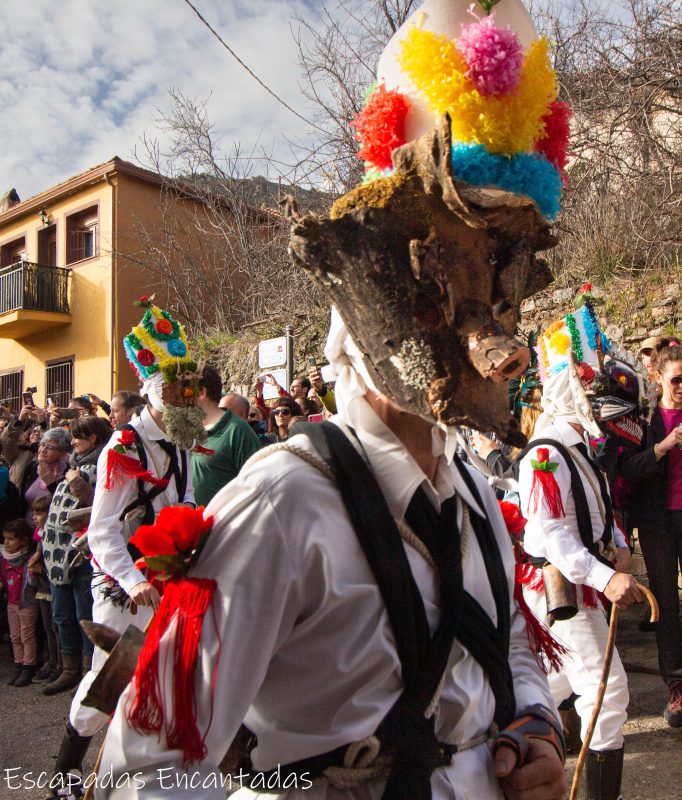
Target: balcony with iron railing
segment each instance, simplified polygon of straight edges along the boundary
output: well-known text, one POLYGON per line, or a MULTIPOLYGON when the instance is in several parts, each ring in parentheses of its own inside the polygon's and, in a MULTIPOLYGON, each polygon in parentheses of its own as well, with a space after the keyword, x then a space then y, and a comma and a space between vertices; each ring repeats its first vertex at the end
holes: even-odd
POLYGON ((44 265, 26 261, 22 261, 0 269, 0 338, 21 338, 67 324, 71 322, 69 298, 70 269, 44 265))

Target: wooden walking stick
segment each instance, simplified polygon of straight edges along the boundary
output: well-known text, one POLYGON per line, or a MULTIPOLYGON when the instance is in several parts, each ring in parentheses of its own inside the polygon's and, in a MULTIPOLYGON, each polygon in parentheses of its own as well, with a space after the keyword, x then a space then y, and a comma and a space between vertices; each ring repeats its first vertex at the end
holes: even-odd
MULTIPOLYGON (((619 607, 612 605, 608 641, 598 693, 575 770, 569 800, 576 800, 587 756, 596 725, 603 702, 611 666, 615 645, 619 615, 619 607)), ((655 597, 649 589, 641 584, 636 585, 645 596, 651 608, 651 622, 657 622, 659 617, 659 608, 655 597)))

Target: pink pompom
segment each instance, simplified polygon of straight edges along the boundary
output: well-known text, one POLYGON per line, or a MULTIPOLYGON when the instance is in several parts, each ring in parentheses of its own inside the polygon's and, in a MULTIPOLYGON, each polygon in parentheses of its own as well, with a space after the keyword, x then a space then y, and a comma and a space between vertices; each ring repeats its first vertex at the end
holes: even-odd
POLYGON ((521 46, 515 33, 509 28, 501 29, 495 28, 494 13, 474 23, 462 26, 462 31, 456 45, 468 65, 467 75, 481 95, 485 97, 500 97, 513 92, 519 84, 523 61, 523 54, 521 46))
POLYGON ((359 158, 369 163, 379 170, 389 169, 393 166, 392 154, 395 149, 405 143, 405 120, 410 107, 406 97, 397 91, 387 89, 381 83, 370 97, 365 108, 351 124, 356 130, 356 138, 362 145, 357 154, 359 158))
POLYGON ((570 141, 570 121, 572 114, 570 107, 562 101, 555 101, 551 104, 549 112, 543 119, 546 133, 544 137, 535 143, 536 150, 543 155, 558 168, 562 175, 562 179, 566 185, 565 168, 568 162, 570 141))

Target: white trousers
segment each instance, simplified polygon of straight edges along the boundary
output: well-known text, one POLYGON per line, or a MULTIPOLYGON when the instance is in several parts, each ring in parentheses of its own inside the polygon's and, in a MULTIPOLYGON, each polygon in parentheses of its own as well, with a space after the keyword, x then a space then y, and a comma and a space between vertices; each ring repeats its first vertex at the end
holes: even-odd
MULTIPOLYGON (((580 610, 574 618, 564 621, 556 621, 550 630, 553 637, 569 650, 569 655, 564 657, 562 671, 558 673, 552 670, 548 676, 549 687, 557 706, 574 692, 578 697, 575 701, 575 708, 581 720, 581 735, 584 739, 597 696, 608 638, 608 624, 603 608, 585 608, 579 598, 580 610)), ((615 649, 602 708, 597 721, 590 748, 597 751, 617 749, 623 746, 624 739, 622 729, 626 721, 629 698, 627 677, 619 655, 615 649)), ((533 591, 524 586, 524 597, 536 617, 547 627, 547 610, 544 592, 533 591)), ((579 588, 578 597, 582 594, 579 588)))
MULTIPOLYGON (((109 720, 111 716, 89 706, 83 705, 83 700, 109 654, 95 646, 92 662, 92 669, 83 677, 72 702, 69 717, 71 724, 81 736, 94 736, 109 720)), ((123 609, 104 598, 102 591, 103 587, 93 587, 93 607, 92 612, 93 622, 105 624, 122 634, 131 624, 143 630, 151 616, 151 607, 138 607, 135 615, 131 614, 129 608, 123 609)))

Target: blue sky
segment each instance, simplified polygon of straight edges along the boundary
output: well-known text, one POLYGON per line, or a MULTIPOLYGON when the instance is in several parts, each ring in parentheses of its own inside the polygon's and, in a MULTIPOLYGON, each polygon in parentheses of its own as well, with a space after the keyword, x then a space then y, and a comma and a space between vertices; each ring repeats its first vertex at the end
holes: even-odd
MULTIPOLYGON (((208 111, 225 145, 239 139, 245 153, 262 147, 284 153, 283 134, 294 136, 306 126, 263 91, 215 40, 183 0, 119 0, 100 2, 87 0, 2 0, 0 11, 4 40, 0 50, 0 129, 3 133, 0 151, 0 193, 15 186, 22 200, 115 155, 132 161, 132 150, 145 132, 154 134, 154 120, 169 107, 168 90, 170 86, 195 99, 209 99, 208 111)), ((195 5, 255 72, 291 105, 304 113, 299 92, 295 45, 288 25, 295 15, 314 15, 319 3, 312 0, 196 0, 195 5)))

